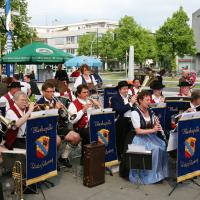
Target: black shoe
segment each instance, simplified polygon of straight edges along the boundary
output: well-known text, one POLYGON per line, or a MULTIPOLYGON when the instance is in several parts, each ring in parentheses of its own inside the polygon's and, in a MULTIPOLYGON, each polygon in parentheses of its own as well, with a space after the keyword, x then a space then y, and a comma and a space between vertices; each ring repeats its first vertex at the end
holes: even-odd
POLYGON ((60 171, 60 165, 57 161, 57 171, 60 171))
POLYGON ((63 164, 65 166, 69 168, 73 167, 72 166, 68 158, 61 158, 60 156, 59 161, 59 162, 63 164))

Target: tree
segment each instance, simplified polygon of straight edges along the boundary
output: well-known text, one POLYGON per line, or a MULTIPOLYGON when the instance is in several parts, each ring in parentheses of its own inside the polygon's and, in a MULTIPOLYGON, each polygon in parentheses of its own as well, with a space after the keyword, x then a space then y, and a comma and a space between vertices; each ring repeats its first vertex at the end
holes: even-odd
POLYGON ((114 48, 113 44, 114 40, 114 32, 112 30, 108 30, 105 34, 104 33, 100 39, 99 37, 99 54, 101 58, 112 59, 114 58, 114 51, 113 46, 114 48))
POLYGON ((126 52, 128 52, 130 45, 134 45, 134 51, 135 62, 141 65, 143 64, 146 59, 155 59, 156 55, 156 49, 154 36, 147 30, 143 28, 135 22, 134 18, 129 16, 126 16, 119 21, 119 26, 115 31, 115 40, 114 45, 115 51, 115 55, 118 59, 118 60, 123 62, 125 59, 126 52))
MULTIPOLYGON (((27 6, 28 4, 26 0, 12 0, 11 3, 11 9, 14 10, 19 10, 20 7, 20 16, 16 16, 12 15, 12 21, 14 25, 15 28, 14 29, 12 32, 13 50, 17 49, 29 43, 36 38, 36 34, 34 30, 28 26, 31 18, 27 16, 27 6)), ((1 36, 0 40, 1 44, 1 52, 5 51, 6 38, 6 34, 5 25, 6 17, 4 16, 2 17, 1 18, 0 26, 1 28, 0 30, 1 36)), ((5 0, 0 0, 0 6, 1 8, 5 8, 5 0)))
POLYGON ((195 53, 195 44, 193 32, 188 23, 189 19, 182 7, 180 7, 180 9, 172 15, 172 17, 167 19, 167 21, 160 28, 156 33, 156 41, 158 49, 159 54, 158 54, 160 61, 164 60, 167 58, 170 62, 170 70, 175 70, 176 66, 176 56, 177 56, 192 55, 195 53))
POLYGON ((92 55, 95 55, 97 51, 97 43, 96 34, 94 33, 88 33, 84 35, 83 35, 80 37, 78 42, 79 44, 78 50, 76 51, 78 51, 78 55, 83 55, 87 56, 91 55, 92 52, 92 55))

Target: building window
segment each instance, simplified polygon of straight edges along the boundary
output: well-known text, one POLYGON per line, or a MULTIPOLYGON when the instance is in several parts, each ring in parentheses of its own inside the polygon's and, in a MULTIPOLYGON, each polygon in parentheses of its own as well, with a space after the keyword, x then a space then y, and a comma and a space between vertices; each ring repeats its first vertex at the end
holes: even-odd
POLYGON ((75 54, 75 48, 70 48, 65 50, 68 52, 66 53, 75 54))
POLYGON ((66 43, 69 44, 74 44, 75 42, 75 36, 69 36, 67 37, 66 38, 66 43))
POLYGON ((64 45, 65 39, 66 38, 55 38, 55 45, 64 45))

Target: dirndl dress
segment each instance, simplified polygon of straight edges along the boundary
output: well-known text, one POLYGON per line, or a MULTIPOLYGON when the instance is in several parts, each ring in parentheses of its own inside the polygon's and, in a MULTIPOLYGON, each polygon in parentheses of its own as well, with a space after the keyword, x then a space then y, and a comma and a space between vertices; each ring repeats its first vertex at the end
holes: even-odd
MULTIPOLYGON (((136 183, 140 180, 142 184, 150 184, 158 182, 162 180, 167 177, 168 177, 168 155, 166 150, 166 146, 165 142, 158 137, 157 137, 156 133, 151 133, 153 134, 136 135, 133 139, 132 143, 134 144, 141 145, 145 146, 146 150, 151 151, 152 153, 152 170, 140 170, 138 174, 138 170, 134 169, 131 169, 129 174, 129 178, 130 182, 135 183, 136 183), (138 178, 139 175, 139 179, 138 178)), ((146 129, 148 126, 146 122, 146 124, 146 129)), ((140 112, 140 117, 142 117, 141 114, 140 112)), ((145 118, 141 119, 144 120, 144 119, 145 118)))

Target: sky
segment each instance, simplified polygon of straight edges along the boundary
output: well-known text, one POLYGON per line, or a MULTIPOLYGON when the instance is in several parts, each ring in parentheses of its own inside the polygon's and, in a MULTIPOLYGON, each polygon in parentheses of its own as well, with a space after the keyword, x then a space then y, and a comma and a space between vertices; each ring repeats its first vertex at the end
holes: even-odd
POLYGON ((87 20, 92 20, 105 19, 114 21, 118 21, 118 20, 126 15, 133 16, 138 24, 153 31, 158 29, 167 19, 167 18, 172 16, 172 13, 178 10, 181 5, 188 15, 191 20, 192 18, 192 13, 199 9, 200 9, 200 0, 27 0, 28 4, 28 14, 31 18, 31 25, 58 25, 81 22, 87 20))

